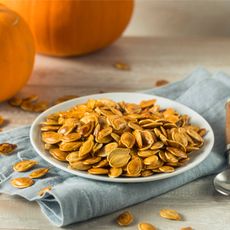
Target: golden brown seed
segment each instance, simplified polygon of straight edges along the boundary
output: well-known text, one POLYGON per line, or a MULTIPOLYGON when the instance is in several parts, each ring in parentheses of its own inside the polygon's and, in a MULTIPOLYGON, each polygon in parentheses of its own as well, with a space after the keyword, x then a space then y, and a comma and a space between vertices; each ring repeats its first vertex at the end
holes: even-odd
POLYGON ((143 163, 146 165, 153 165, 157 164, 159 159, 158 156, 154 155, 149 157, 148 157, 144 159, 143 163))
POLYGON ((107 160, 108 159, 104 159, 100 161, 100 162, 93 166, 93 168, 102 168, 108 166, 109 164, 107 160))
POLYGON ((18 162, 13 165, 13 169, 18 172, 24 172, 30 170, 34 165, 38 164, 38 162, 34 160, 24 160, 19 162, 18 162))
POLYGON ((57 131, 60 127, 61 126, 47 125, 46 126, 42 126, 41 129, 41 131, 45 131, 43 132, 50 131, 57 131))
POLYGON ((136 157, 130 161, 127 166, 127 172, 128 174, 133 176, 137 176, 141 173, 142 169, 143 168, 141 159, 137 157, 136 157))
POLYGON ((188 135, 193 139, 196 141, 201 142, 203 142, 203 138, 200 136, 198 132, 197 132, 192 129, 188 129, 186 130, 188 135))
POLYGON ((121 139, 120 140, 122 144, 128 148, 132 148, 133 147, 135 143, 135 139, 134 135, 128 132, 124 132, 121 136, 121 139))
POLYGON ((153 171, 151 170, 147 170, 149 169, 145 170, 141 172, 141 176, 144 177, 152 176, 153 175, 153 171))
POLYGON ((101 161, 101 157, 99 156, 96 156, 89 158, 83 161, 83 164, 88 165, 96 164, 97 163, 101 161))
POLYGON ((10 182, 13 187, 20 188, 20 189, 29 187, 33 185, 34 183, 34 182, 31 178, 27 177, 22 177, 20 178, 15 178, 10 181, 10 182))
POLYGON ((81 138, 81 134, 79 133, 70 133, 62 137, 62 141, 65 142, 71 142, 79 140, 81 138))
POLYGON ((168 162, 173 163, 177 163, 178 162, 178 158, 169 152, 167 151, 165 151, 165 156, 168 162))
POLYGON ((165 85, 169 83, 169 81, 163 79, 161 80, 156 81, 155 85, 156 87, 160 87, 165 85))
POLYGON ((48 131, 50 132, 43 132, 42 135, 42 140, 46 143, 51 144, 55 144, 61 141, 62 137, 63 136, 59 133, 57 133, 53 131, 48 131))
POLYGON ((129 225, 133 222, 134 218, 132 214, 128 211, 126 211, 124 212, 117 217, 116 221, 118 225, 123 226, 127 226, 129 225))
POLYGON ((65 152, 80 150, 78 149, 82 146, 82 142, 78 141, 74 142, 63 142, 59 145, 59 149, 62 151, 67 151, 65 152))
POLYGON ((38 194, 40 196, 44 196, 46 193, 47 192, 51 190, 53 188, 50 186, 48 186, 44 188, 39 191, 38 194))
POLYGON ((68 152, 62 151, 60 149, 56 148, 51 148, 49 151, 50 154, 56 159, 60 161, 66 161, 66 157, 68 156, 68 152))
POLYGON ((79 150, 79 155, 80 157, 84 156, 88 154, 92 151, 94 144, 94 139, 93 135, 90 135, 90 136, 87 141, 83 143, 79 150))
POLYGON ((156 227, 153 225, 149 223, 139 223, 138 226, 138 230, 156 230, 156 227))
POLYGON ((123 169, 122 171, 122 168, 117 168, 111 167, 113 168, 110 168, 108 175, 110 177, 114 177, 112 178, 116 177, 119 177, 122 173, 123 169))
POLYGON ((120 148, 115 148, 117 149, 112 150, 108 156, 107 159, 108 160, 111 167, 120 168, 120 167, 124 167, 128 162, 131 156, 130 155, 130 149, 120 148))
POLYGON ((100 175, 104 174, 108 174, 109 170, 104 168, 92 168, 87 171, 91 174, 100 175))
POLYGON ((161 172, 165 172, 170 173, 176 170, 172 167, 170 166, 161 166, 160 168, 159 166, 159 169, 161 172))
POLYGON ((190 227, 183 227, 179 230, 194 230, 190 227))
POLYGON ((177 157, 183 158, 187 158, 187 154, 181 150, 177 148, 171 147, 167 147, 166 149, 171 153, 177 157))
POLYGON ((74 162, 69 162, 71 168, 73 169, 85 171, 91 168, 91 165, 86 165, 82 163, 84 162, 80 161, 72 161, 74 162))
POLYGON ((38 178, 40 178, 44 176, 48 173, 49 169, 47 168, 40 168, 35 170, 29 174, 29 177, 33 179, 38 178))
POLYGON ((164 218, 172 220, 176 220, 178 221, 182 219, 181 215, 176 211, 171 209, 163 209, 161 210, 160 211, 160 216, 164 218))
POLYGON ((33 112, 33 103, 29 101, 23 101, 21 105, 20 106, 22 110, 30 112, 33 112))
POLYGON ((156 102, 156 99, 153 99, 149 100, 145 100, 141 101, 140 106, 142 107, 140 108, 145 108, 153 106, 156 102))
POLYGON ((153 150, 160 149, 164 146, 164 143, 160 141, 156 142, 151 146, 152 151, 153 150))
POLYGON ((12 106, 18 107, 22 104, 23 100, 21 98, 17 97, 12 97, 14 98, 9 99, 8 103, 12 106))
POLYGON ((5 143, 1 143, 0 146, 0 154, 9 154, 13 152, 17 147, 17 145, 15 144, 5 143))
POLYGON ((143 151, 138 151, 138 156, 142 157, 143 158, 149 157, 154 155, 158 153, 160 150, 145 150, 143 151))
POLYGON ((125 71, 130 70, 130 66, 128 64, 124 63, 115 63, 114 66, 116 69, 121 70, 127 70, 125 71))

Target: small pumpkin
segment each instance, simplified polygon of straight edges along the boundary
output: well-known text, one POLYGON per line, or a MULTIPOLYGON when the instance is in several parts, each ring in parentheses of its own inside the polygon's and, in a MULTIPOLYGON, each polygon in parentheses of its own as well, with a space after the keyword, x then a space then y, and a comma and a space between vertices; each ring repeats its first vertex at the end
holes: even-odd
POLYGON ((35 54, 35 47, 33 37, 28 25, 17 13, 0 4, 0 102, 10 98, 16 94, 26 83, 31 73, 32 72, 35 54))
POLYGON ((51 0, 47 1, 41 0, 0 0, 0 1, 21 14, 28 23, 35 37, 37 51, 44 54, 56 56, 73 56, 86 54, 97 50, 107 46, 119 37, 126 27, 131 17, 133 9, 133 0, 51 0))

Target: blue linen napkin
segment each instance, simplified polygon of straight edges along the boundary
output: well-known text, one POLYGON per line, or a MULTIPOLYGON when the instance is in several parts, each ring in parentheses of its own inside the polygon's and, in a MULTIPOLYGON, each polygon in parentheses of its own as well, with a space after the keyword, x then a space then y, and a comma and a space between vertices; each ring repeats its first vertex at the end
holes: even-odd
POLYGON ((145 183, 127 184, 102 182, 90 180, 71 175, 65 172, 52 167, 49 174, 42 179, 37 180, 33 186, 25 189, 17 189, 12 187, 9 183, 10 178, 25 176, 29 173, 17 173, 12 170, 12 165, 20 159, 34 159, 39 161, 39 167, 45 167, 50 166, 36 154, 31 145, 29 139, 29 126, 24 127, 5 132, 0 135, 0 143, 5 142, 13 143, 18 145, 16 153, 9 156, 0 156, 0 193, 4 193, 12 195, 19 195, 30 201, 37 201, 46 217, 54 224, 58 226, 64 226, 72 223, 86 220, 98 216, 104 215, 137 203, 159 195, 203 176, 209 175, 217 172, 226 166, 224 154, 225 146, 224 122, 225 118, 224 104, 230 95, 230 78, 221 72, 213 76, 203 69, 199 68, 183 80, 160 88, 146 90, 145 92, 149 94, 153 94, 170 98, 190 107, 202 115, 210 124, 214 130, 215 138, 215 144, 211 153, 208 158, 196 167, 180 175, 159 181, 145 183), (38 190, 50 185, 52 186, 52 190, 44 197, 38 197, 38 190))

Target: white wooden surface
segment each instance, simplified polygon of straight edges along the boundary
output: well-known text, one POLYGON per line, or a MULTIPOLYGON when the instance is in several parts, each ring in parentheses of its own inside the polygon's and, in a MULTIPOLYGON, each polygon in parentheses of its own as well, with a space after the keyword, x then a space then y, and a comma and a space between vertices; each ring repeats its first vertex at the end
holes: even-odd
MULTIPOLYGON (((101 92, 142 90, 154 86, 156 80, 161 79, 166 79, 172 82, 182 78, 197 66, 202 65, 206 67, 212 72, 220 70, 230 73, 230 39, 211 38, 207 39, 189 39, 131 38, 122 38, 111 47, 86 57, 66 59, 60 59, 41 56, 37 56, 35 68, 33 75, 27 86, 20 93, 21 95, 36 94, 40 95, 41 99, 48 99, 50 102, 59 96, 72 94, 83 95, 101 92), (131 71, 121 71, 114 68, 113 64, 120 61, 127 63, 131 66, 131 71)), ((190 226, 197 230, 228 230, 230 222, 230 199, 215 193, 212 183, 213 175, 196 181, 161 196, 128 208, 136 217, 135 223, 125 229, 137 229, 137 223, 140 221, 147 221, 156 225, 159 230, 176 230, 183 226, 190 226), (160 209, 167 207, 175 209, 184 214, 184 221, 180 222, 168 221, 160 218, 158 213, 160 209)), ((47 219, 44 217, 36 203, 28 202, 21 198, 4 195, 0 194, 0 229, 48 229, 59 229, 49 223, 47 219)), ((0 114, 9 120, 9 124, 3 129, 5 130, 26 124, 30 124, 36 116, 36 114, 25 112, 7 105, 7 102, 0 104, 0 114)), ((85 230, 89 229, 100 230, 110 230, 121 229, 115 224, 114 219, 121 211, 109 215, 66 227, 65 229, 76 229, 85 230)))

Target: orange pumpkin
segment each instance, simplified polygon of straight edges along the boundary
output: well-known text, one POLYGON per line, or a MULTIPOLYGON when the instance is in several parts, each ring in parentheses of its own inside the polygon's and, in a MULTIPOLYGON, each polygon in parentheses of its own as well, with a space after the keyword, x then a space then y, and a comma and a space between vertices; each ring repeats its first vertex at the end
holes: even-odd
POLYGON ((56 56, 69 56, 86 54, 107 46, 119 37, 126 27, 131 17, 133 9, 133 0, 0 0, 0 1, 21 14, 28 23, 35 37, 37 51, 44 54, 56 56))
POLYGON ((24 86, 28 79, 32 71, 34 61, 35 51, 35 47, 33 37, 28 25, 26 23, 17 13, 0 4, 0 102, 10 98, 14 95, 24 86))

